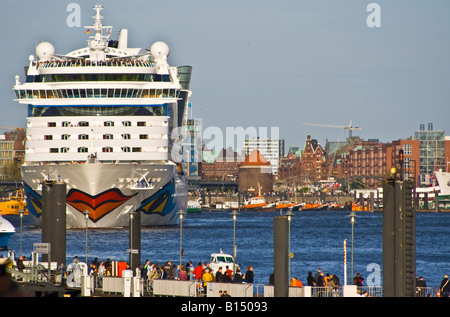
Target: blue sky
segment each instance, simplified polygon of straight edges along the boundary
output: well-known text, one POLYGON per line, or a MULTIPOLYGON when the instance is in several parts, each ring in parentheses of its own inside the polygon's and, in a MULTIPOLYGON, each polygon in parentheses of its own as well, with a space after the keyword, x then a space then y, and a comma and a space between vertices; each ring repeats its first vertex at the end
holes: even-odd
POLYGON ((165 41, 170 47, 169 63, 174 66, 189 65, 193 67, 191 82, 193 116, 202 119, 204 127, 212 126, 221 128, 225 132, 225 127, 279 127, 279 137, 286 139, 286 150, 292 145, 303 147, 307 133, 324 145, 326 140, 332 141, 343 140, 348 136, 348 130, 305 126, 305 122, 313 123, 346 125, 351 121, 363 130, 353 132, 365 139, 377 138, 384 142, 412 136, 421 123, 433 122, 435 130, 444 130, 450 136, 450 18, 450 2, 446 0, 419 1, 415 0, 377 1, 351 0, 276 0, 182 0, 148 1, 139 0, 117 1, 7 0, 2 2, 0 21, 4 42, 1 54, 4 69, 0 74, 0 125, 25 126, 26 107, 15 102, 12 87, 17 73, 24 82, 24 68, 28 63, 28 56, 35 53, 35 46, 41 41, 50 41, 55 47, 56 53, 64 54, 86 45, 85 25, 92 25, 93 7, 97 3, 103 5, 104 24, 113 26, 112 38, 116 37, 120 28, 128 28, 130 47, 149 47, 157 40, 165 41), (66 10, 69 3, 78 3, 81 9, 81 27, 67 27, 66 20, 69 14, 66 10), (367 26, 366 20, 370 13, 365 10, 370 3, 379 3, 381 27, 371 28, 367 26))

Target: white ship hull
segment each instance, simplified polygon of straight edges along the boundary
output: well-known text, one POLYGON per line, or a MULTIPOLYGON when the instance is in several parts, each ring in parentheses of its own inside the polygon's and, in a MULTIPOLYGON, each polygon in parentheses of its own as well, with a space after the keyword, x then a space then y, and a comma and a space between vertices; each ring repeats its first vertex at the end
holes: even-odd
POLYGON ((439 209, 443 209, 447 210, 450 209, 450 173, 446 172, 436 171, 434 173, 439 186, 439 209))
POLYGON ((22 170, 29 213, 37 225, 41 225, 42 205, 42 184, 43 179, 58 180, 66 183, 66 213, 67 228, 86 228, 85 210, 89 211, 88 228, 99 228, 124 227, 129 226, 129 212, 134 210, 141 213, 141 226, 170 225, 178 222, 177 212, 187 207, 187 189, 183 177, 179 175, 177 166, 173 164, 156 163, 138 164, 115 164, 88 163, 84 164, 64 164, 23 166, 22 170), (135 185, 144 178, 150 182, 151 186, 135 185))

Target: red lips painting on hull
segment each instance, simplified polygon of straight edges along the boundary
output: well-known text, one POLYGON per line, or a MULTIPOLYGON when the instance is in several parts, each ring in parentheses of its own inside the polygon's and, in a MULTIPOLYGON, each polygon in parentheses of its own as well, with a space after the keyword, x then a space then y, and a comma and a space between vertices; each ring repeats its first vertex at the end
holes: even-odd
POLYGON ((136 193, 129 196, 123 195, 119 189, 113 188, 94 196, 92 196, 76 189, 70 189, 66 197, 68 204, 82 213, 83 213, 87 210, 90 212, 89 217, 94 223, 110 212, 124 203, 131 198, 138 194, 136 193))

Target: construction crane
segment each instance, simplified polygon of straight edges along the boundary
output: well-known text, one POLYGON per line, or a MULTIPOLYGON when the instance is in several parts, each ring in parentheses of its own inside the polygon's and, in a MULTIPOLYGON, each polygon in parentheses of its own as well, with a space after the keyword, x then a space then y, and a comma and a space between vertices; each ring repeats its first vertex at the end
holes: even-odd
POLYGON ((350 121, 349 125, 345 126, 340 125, 326 124, 308 123, 303 123, 304 125, 315 126, 324 127, 335 128, 339 128, 348 129, 349 131, 349 139, 352 138, 352 131, 355 130, 361 130, 361 127, 356 127, 352 125, 352 121, 350 121))

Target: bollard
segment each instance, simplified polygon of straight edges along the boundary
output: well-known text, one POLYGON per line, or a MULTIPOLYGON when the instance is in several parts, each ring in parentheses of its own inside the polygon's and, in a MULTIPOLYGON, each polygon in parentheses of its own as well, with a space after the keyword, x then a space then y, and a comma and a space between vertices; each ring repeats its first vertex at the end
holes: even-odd
POLYGON ((288 264, 288 217, 281 216, 279 217, 274 217, 274 297, 289 297, 288 264))

